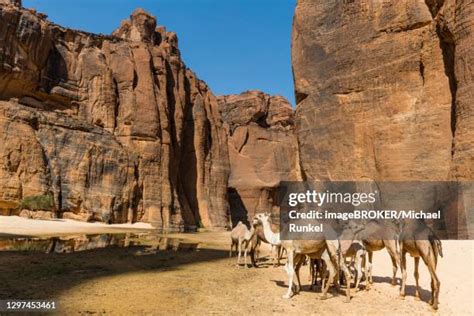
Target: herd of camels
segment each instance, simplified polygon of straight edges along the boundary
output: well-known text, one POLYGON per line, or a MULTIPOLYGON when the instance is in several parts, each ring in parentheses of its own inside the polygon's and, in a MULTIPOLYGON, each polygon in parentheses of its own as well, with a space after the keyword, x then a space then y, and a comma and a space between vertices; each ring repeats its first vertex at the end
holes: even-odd
POLYGON ((273 259, 274 266, 279 266, 283 253, 287 253, 287 262, 284 267, 288 277, 288 289, 283 298, 290 298, 301 290, 301 285, 299 273, 301 266, 309 262, 311 278, 311 289, 316 284, 319 276, 321 283, 322 299, 326 299, 329 286, 334 285, 338 291, 342 283, 346 284, 346 302, 350 301, 351 280, 355 280, 355 290, 359 291, 359 286, 363 273, 365 276, 365 289, 369 290, 372 282, 372 256, 374 251, 387 249, 392 261, 393 270, 392 285, 397 285, 397 271, 400 266, 402 276, 401 280, 400 295, 404 298, 407 277, 406 260, 407 252, 414 258, 415 298, 420 300, 419 271, 420 257, 427 267, 431 277, 431 298, 429 302, 433 309, 438 309, 438 299, 440 287, 440 282, 436 272, 438 255, 442 257, 442 251, 441 242, 430 228, 422 221, 411 221, 399 227, 385 225, 375 221, 371 221, 363 225, 347 222, 338 234, 335 230, 329 229, 325 239, 317 240, 281 240, 279 226, 272 223, 270 213, 259 213, 254 216, 250 225, 250 230, 243 222, 238 222, 231 232, 231 240, 230 257, 235 247, 238 254, 236 266, 240 266, 242 251, 244 252, 244 266, 247 267, 247 255, 249 251, 252 265, 257 267, 258 261, 259 247, 262 242, 270 244, 276 251, 273 259))

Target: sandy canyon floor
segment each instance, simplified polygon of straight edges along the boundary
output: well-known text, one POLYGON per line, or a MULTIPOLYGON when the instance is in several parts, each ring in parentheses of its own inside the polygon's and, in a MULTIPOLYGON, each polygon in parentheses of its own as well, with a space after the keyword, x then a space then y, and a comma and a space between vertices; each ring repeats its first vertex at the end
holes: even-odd
MULTIPOLYGON (((159 315, 182 314, 190 315, 207 314, 228 314, 233 315, 250 313, 259 315, 276 314, 294 315, 331 314, 409 314, 472 315, 474 310, 472 299, 474 295, 474 242, 462 241, 443 241, 444 256, 439 263, 438 270, 441 281, 440 306, 438 312, 433 312, 427 302, 429 298, 429 276, 426 268, 421 266, 422 301, 415 301, 414 296, 413 261, 409 257, 407 296, 403 301, 398 295, 398 286, 390 286, 391 262, 385 250, 374 254, 374 285, 370 291, 362 290, 354 294, 350 303, 344 303, 344 295, 333 291, 327 300, 320 300, 320 291, 310 291, 308 267, 302 267, 303 291, 289 300, 281 298, 286 289, 287 279, 283 267, 273 268, 268 261, 263 261, 260 268, 236 269, 236 258, 228 258, 228 232, 205 232, 193 234, 177 234, 172 236, 188 243, 198 245, 196 250, 168 251, 148 251, 142 246, 123 248, 107 248, 66 254, 33 252, 0 252, 0 298, 37 299, 57 299, 60 314, 100 314, 125 315, 136 314, 159 315)), ((263 247, 262 255, 269 255, 269 248, 263 247)))

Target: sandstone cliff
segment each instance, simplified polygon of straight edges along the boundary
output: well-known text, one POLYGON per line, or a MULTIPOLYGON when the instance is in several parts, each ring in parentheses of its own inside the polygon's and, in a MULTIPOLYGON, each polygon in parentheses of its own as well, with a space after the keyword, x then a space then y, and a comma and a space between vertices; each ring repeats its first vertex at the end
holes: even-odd
POLYGON ((473 56, 473 1, 354 1, 316 2, 308 0, 299 0, 294 19, 293 46, 293 62, 297 103, 296 123, 303 170, 307 178, 354 179, 427 179, 472 178, 472 133, 468 126, 472 126, 473 72, 469 69, 473 56))
POLYGON ((280 181, 298 181, 300 173, 297 156, 297 145, 294 124, 293 109, 285 98, 278 96, 270 96, 258 91, 249 91, 238 95, 231 95, 219 97, 219 106, 225 128, 227 132, 229 157, 231 169, 229 181, 229 201, 233 223, 250 219, 257 212, 269 212, 278 213, 277 189, 280 181))
MULTIPOLYGON (((473 178, 474 164, 473 104, 474 94, 474 73, 472 66, 474 55, 474 5, 472 1, 431 0, 421 1, 410 0, 394 1, 323 1, 299 0, 294 19, 292 46, 292 57, 297 101, 296 124, 303 175, 308 179, 355 180, 460 180, 473 178)), ((453 220, 463 222, 463 214, 456 213, 453 220)))
POLYGON ((182 63, 176 34, 156 25, 156 19, 138 8, 111 36, 99 35, 63 28, 46 20, 44 15, 18 7, 20 1, 1 1, 0 6, 0 118, 0 213, 7 214, 18 212, 20 203, 30 203, 32 198, 53 200, 48 210, 59 217, 110 222, 146 221, 163 230, 181 230, 202 225, 209 228, 226 226, 228 222, 227 181, 229 172, 226 133, 222 126, 216 98, 204 83, 182 63))

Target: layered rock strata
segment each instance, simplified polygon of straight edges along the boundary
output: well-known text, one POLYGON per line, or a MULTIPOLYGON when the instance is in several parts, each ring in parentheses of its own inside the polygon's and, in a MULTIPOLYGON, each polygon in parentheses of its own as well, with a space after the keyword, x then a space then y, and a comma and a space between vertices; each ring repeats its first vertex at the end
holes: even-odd
POLYGON ((225 227, 228 223, 227 182, 229 172, 226 133, 223 128, 216 99, 205 83, 186 67, 181 58, 176 34, 156 25, 156 19, 139 8, 110 36, 93 34, 64 28, 47 21, 45 16, 4 1, 0 5, 0 161, 0 209, 3 214, 11 214, 19 211, 26 198, 53 199, 53 204, 49 211, 59 217, 116 223, 141 221, 150 222, 159 229, 173 231, 202 226, 209 228, 225 227))
POLYGON ((279 211, 279 204, 277 190, 281 181, 295 181, 299 179, 299 171, 296 136, 294 132, 294 112, 290 104, 285 98, 278 96, 271 96, 258 91, 248 91, 238 95, 231 95, 219 97, 219 107, 227 134, 228 140, 228 148, 231 171, 229 181, 229 201, 233 222, 250 219, 257 212, 272 212, 277 215, 279 211))

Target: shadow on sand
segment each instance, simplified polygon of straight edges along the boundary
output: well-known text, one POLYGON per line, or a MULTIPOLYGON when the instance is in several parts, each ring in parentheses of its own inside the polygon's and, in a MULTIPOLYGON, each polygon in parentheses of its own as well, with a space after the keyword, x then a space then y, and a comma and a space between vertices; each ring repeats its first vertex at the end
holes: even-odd
MULTIPOLYGON (((391 285, 392 279, 393 278, 387 277, 373 276, 374 283, 386 283, 391 285)), ((420 288, 420 292, 421 300, 425 302, 429 301, 431 297, 431 292, 425 289, 420 288)), ((320 292, 321 290, 319 284, 314 291, 309 284, 304 284, 303 279, 302 281, 303 285, 302 286, 301 291, 308 292, 320 292)), ((406 284, 406 296, 415 296, 415 286, 406 284)), ((288 288, 288 284, 284 281, 278 280, 270 280, 278 286, 284 288, 288 288)), ((335 287, 330 287, 329 292, 335 295, 339 295, 343 292, 339 293, 333 288, 335 287)), ((399 291, 400 285, 396 285, 398 286, 393 286, 394 291, 399 291)), ((399 279, 398 284, 402 281, 399 279)), ((365 282, 364 278, 362 282, 365 282)))
MULTIPOLYGON (((420 287, 420 294, 421 300, 428 303, 431 297, 431 291, 420 287)), ((392 279, 391 277, 390 277, 373 276, 373 279, 374 283, 387 283, 391 285, 392 279)), ((406 287, 406 296, 415 296, 415 287, 416 286, 407 284, 406 287)), ((392 287, 397 291, 399 291, 401 282, 401 278, 398 278, 397 285, 392 287)))
POLYGON ((61 293, 91 279, 137 272, 156 272, 174 270, 184 265, 200 262, 219 260, 228 257, 228 251, 208 249, 172 251, 158 251, 148 253, 145 246, 133 246, 126 248, 120 248, 114 247, 84 251, 66 254, 59 253, 23 252, 4 251, 0 253, 0 299, 53 299, 59 297, 61 293))

